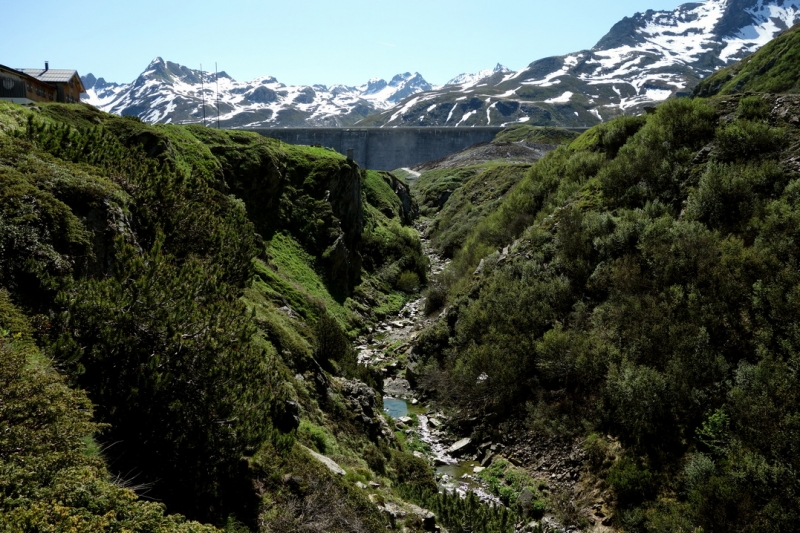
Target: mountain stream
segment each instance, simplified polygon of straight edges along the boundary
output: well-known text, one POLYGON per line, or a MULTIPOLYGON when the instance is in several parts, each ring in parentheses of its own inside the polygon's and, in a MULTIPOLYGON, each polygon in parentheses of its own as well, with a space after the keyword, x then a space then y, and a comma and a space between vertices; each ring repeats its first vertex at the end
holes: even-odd
MULTIPOLYGON (((380 369, 384 374, 384 410, 394 421, 397 428, 405 433, 407 440, 416 440, 424 444, 413 454, 427 460, 435 469, 440 490, 458 494, 464 498, 471 491, 482 501, 494 505, 501 505, 500 500, 489 492, 476 474, 484 469, 476 461, 458 459, 458 443, 464 443, 466 439, 453 441, 453 437, 444 428, 446 417, 419 402, 417 393, 403 375, 412 351, 412 344, 421 330, 432 321, 423 313, 424 299, 420 297, 407 303, 396 316, 388 318, 379 324, 368 334, 358 339, 357 350, 359 363, 380 369)), ((423 249, 430 261, 429 277, 435 276, 447 266, 447 262, 433 252, 427 239, 422 237, 423 249)), ((424 227, 417 227, 422 235, 424 227)))

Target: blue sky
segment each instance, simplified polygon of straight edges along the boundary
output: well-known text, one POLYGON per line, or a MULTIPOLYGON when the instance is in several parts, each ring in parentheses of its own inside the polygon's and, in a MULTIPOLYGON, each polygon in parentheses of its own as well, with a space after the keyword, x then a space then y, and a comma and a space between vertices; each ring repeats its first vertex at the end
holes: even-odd
POLYGON ((375 76, 388 79, 398 72, 419 71, 430 83, 441 84, 459 74, 493 67, 499 62, 517 71, 536 59, 590 48, 621 18, 651 9, 672 9, 683 2, 659 0, 370 0, 282 0, 173 1, 169 0, 107 1, 96 0, 9 2, 4 6, 3 45, 0 49, 0 63, 14 68, 39 66, 48 59, 52 68, 76 68, 82 75, 90 72, 116 82, 131 82, 156 56, 188 66, 213 71, 214 63, 240 82, 268 74, 287 84, 360 84, 375 76))

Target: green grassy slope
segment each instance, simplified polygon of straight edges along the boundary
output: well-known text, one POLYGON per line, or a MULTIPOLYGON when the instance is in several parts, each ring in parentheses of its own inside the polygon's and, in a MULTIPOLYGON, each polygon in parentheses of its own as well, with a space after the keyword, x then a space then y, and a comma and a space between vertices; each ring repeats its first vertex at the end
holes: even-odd
POLYGON ((748 92, 771 93, 796 93, 800 91, 800 26, 795 26, 778 36, 756 52, 737 63, 718 71, 699 83, 693 90, 693 96, 707 97, 718 94, 723 95, 748 92))
MULTIPOLYGON (((498 159, 452 168, 439 168, 423 171, 413 184, 413 191, 420 205, 420 213, 431 218, 428 233, 437 252, 451 259, 477 227, 481 227, 485 218, 493 214, 503 203, 503 198, 530 172, 531 164, 509 163, 502 159, 498 159)), ((577 137, 578 133, 558 128, 537 127, 525 125, 514 125, 497 134, 492 143, 522 142, 558 145, 567 144, 577 137)))
POLYGON ((508 127, 496 135, 493 142, 522 142, 548 144, 555 144, 555 145, 568 143, 580 135, 576 132, 561 128, 551 127, 540 127, 523 124, 517 124, 508 127))
POLYGON ((497 209, 505 195, 520 181, 529 169, 531 165, 495 164, 486 164, 450 170, 430 171, 422 174, 419 184, 423 186, 430 180, 435 180, 438 188, 448 185, 453 186, 451 175, 459 176, 472 174, 472 176, 456 186, 432 222, 428 231, 435 249, 445 257, 451 258, 479 222, 497 209))

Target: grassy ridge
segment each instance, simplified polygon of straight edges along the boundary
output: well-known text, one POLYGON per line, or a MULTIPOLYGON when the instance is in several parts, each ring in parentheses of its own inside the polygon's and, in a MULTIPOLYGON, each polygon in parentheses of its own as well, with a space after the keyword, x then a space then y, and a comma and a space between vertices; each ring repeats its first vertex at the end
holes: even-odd
POLYGON ((800 27, 794 26, 765 45, 756 53, 731 66, 721 69, 699 83, 693 90, 693 95, 703 97, 749 92, 766 93, 797 93, 800 89, 800 38, 800 27))
MULTIPOLYGON (((474 175, 467 179, 454 190, 430 226, 429 233, 435 248, 446 257, 453 257, 454 253, 461 248, 466 238, 481 221, 496 210, 507 193, 520 182, 529 169, 530 165, 489 164, 476 167, 448 171, 459 175, 473 171, 474 175)), ((449 176, 438 183, 447 183, 451 181, 449 176)))
POLYGON ((492 142, 521 142, 547 144, 559 145, 560 144, 567 144, 580 135, 576 132, 557 127, 540 127, 523 124, 515 124, 506 128, 495 136, 492 142))

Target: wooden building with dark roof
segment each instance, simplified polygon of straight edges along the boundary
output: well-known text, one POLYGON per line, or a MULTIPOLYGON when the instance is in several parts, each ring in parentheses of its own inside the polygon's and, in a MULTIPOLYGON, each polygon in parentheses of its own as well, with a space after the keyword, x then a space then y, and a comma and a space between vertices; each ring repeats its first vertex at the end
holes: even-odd
POLYGON ((80 102, 80 96, 85 90, 76 70, 64 69, 50 69, 47 62, 44 69, 13 69, 0 64, 0 99, 13 101, 17 103, 48 102, 76 103, 80 102))

